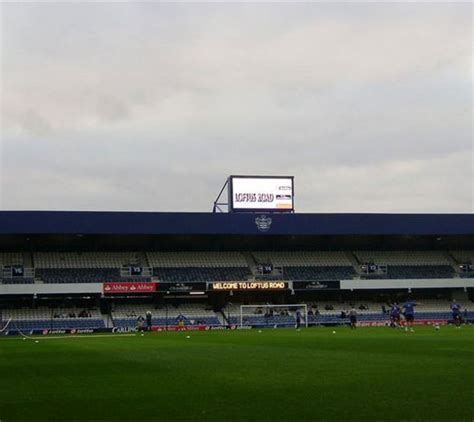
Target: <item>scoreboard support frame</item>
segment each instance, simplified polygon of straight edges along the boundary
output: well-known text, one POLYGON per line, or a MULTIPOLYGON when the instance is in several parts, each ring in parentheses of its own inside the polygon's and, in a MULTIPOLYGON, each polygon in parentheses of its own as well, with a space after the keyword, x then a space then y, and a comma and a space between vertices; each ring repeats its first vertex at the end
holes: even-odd
MULTIPOLYGON (((227 178, 226 181, 220 191, 218 195, 213 204, 213 213, 222 213, 225 211, 220 207, 226 207, 228 213, 229 211, 230 213, 230 206, 229 202, 218 202, 220 201, 224 191, 227 187, 227 191, 229 191, 229 182, 230 178, 227 178)), ((229 192, 226 197, 229 198, 229 192)))

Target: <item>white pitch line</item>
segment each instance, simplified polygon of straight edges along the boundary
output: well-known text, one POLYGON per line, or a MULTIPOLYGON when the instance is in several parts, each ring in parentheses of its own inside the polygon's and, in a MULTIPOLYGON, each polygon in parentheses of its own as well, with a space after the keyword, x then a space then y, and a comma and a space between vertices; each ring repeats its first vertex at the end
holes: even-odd
POLYGON ((0 341, 17 340, 24 339, 26 338, 30 340, 36 340, 61 339, 84 338, 112 338, 129 337, 136 336, 136 334, 130 333, 126 333, 122 334, 111 334, 99 335, 101 334, 95 335, 83 335, 79 334, 75 335, 51 336, 46 335, 24 336, 9 336, 11 337, 5 336, 0 336, 0 341))
POLYGON ((42 336, 34 337, 32 338, 39 339, 62 339, 83 338, 112 338, 127 337, 136 336, 136 334, 122 334, 90 335, 84 335, 79 334, 75 335, 53 336, 44 335, 46 336, 40 337, 42 336))

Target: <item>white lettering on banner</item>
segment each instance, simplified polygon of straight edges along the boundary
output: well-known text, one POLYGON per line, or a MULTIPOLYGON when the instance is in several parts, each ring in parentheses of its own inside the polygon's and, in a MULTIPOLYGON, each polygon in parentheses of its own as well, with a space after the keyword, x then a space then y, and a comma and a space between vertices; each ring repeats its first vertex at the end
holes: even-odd
POLYGON ((273 290, 271 289, 278 290, 285 289, 288 287, 286 282, 278 281, 272 281, 270 282, 218 282, 212 283, 213 290, 273 290))
POLYGON ((104 293, 122 293, 126 292, 133 293, 137 293, 156 292, 156 283, 150 282, 143 283, 123 282, 106 282, 103 286, 104 293))

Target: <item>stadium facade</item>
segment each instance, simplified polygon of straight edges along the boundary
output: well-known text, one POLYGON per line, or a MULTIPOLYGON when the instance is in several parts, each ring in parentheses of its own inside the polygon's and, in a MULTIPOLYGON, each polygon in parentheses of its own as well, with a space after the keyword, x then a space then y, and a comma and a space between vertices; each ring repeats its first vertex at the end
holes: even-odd
MULTIPOLYGON (((367 321, 386 322, 385 316, 375 315, 389 301, 421 297, 433 306, 426 308, 426 320, 449 320, 448 301, 458 297, 465 309, 467 320, 472 319, 472 303, 474 284, 474 214, 313 214, 242 212, 236 213, 77 212, 23 211, 2 211, 0 215, 0 249, 1 261, 0 305, 4 322, 10 319, 24 329, 45 329, 55 327, 79 329, 90 325, 73 316, 79 308, 95 310, 95 324, 104 329, 135 326, 136 312, 129 310, 151 308, 155 314, 153 326, 174 325, 179 316, 185 325, 226 326, 242 324, 236 315, 239 303, 305 303, 326 308, 311 320, 315 323, 345 323, 338 313, 356 302, 367 321), (63 315, 58 309, 65 309, 68 315, 63 315)), ((277 321, 273 316, 263 321, 292 325, 292 317, 277 321)))

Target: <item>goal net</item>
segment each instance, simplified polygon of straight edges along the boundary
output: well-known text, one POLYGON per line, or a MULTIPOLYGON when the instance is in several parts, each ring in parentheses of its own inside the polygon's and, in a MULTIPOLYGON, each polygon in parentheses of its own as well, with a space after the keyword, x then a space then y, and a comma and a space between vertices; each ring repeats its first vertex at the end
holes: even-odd
POLYGON ((240 326, 263 327, 270 327, 274 328, 285 327, 296 327, 297 321, 299 318, 301 327, 308 327, 307 304, 284 304, 280 305, 258 304, 253 305, 240 305, 240 326))

